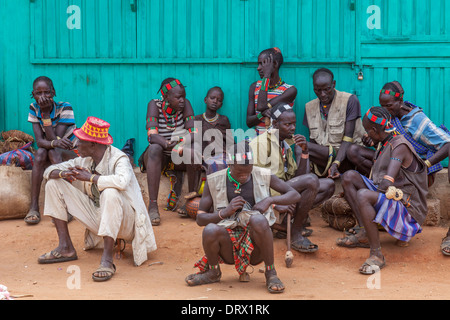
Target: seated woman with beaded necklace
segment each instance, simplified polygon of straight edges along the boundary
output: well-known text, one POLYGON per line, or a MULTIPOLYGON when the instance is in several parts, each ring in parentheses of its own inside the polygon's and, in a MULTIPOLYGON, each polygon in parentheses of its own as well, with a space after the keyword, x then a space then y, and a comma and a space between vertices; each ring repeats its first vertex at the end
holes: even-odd
POLYGON ((363 119, 363 125, 368 135, 377 146, 374 157, 370 179, 355 170, 351 170, 344 173, 341 179, 344 195, 357 219, 361 227, 359 232, 337 240, 337 245, 345 247, 363 247, 370 248, 370 256, 364 263, 359 270, 362 274, 372 274, 385 266, 385 259, 381 251, 381 247, 377 224, 384 227, 388 233, 397 239, 399 245, 407 245, 411 238, 422 231, 421 226, 424 222, 427 214, 427 202, 426 198, 428 190, 426 165, 417 154, 412 146, 408 141, 390 122, 391 117, 387 110, 381 107, 371 107, 363 119))
MULTIPOLYGON (((227 168, 226 159, 225 155, 227 148, 234 144, 234 138, 230 130, 231 126, 230 122, 227 116, 219 114, 218 111, 222 106, 224 98, 224 94, 221 88, 217 86, 209 89, 204 100, 206 105, 206 109, 204 113, 195 116, 194 120, 196 125, 201 122, 202 146, 202 162, 206 175, 219 171, 223 169, 227 168)), ((193 191, 184 197, 187 201, 193 198, 201 196, 198 191, 193 191)), ((176 211, 182 216, 188 216, 186 206, 182 206, 176 211)), ((196 170, 196 180, 200 185, 201 171, 196 170)))
MULTIPOLYGON (((194 121, 194 113, 190 102, 186 97, 185 88, 179 80, 174 78, 168 78, 163 81, 159 90, 162 95, 162 99, 153 99, 148 103, 147 116, 147 126, 146 124, 149 145, 139 159, 139 164, 142 172, 147 172, 147 176, 149 195, 149 206, 148 211, 153 226, 160 225, 160 216, 157 203, 161 173, 168 171, 166 166, 171 165, 171 160, 174 152, 180 153, 182 150, 177 148, 188 134, 195 134, 194 121)), ((196 167, 192 165, 190 170, 186 170, 186 164, 172 166, 169 171, 175 171, 175 174, 171 176, 171 188, 168 200, 167 210, 175 211, 178 203, 178 197, 181 193, 182 183, 182 175, 179 174, 181 170, 187 171, 189 192, 196 190, 195 176, 195 171, 196 167)), ((190 141, 194 141, 191 135, 190 141)))

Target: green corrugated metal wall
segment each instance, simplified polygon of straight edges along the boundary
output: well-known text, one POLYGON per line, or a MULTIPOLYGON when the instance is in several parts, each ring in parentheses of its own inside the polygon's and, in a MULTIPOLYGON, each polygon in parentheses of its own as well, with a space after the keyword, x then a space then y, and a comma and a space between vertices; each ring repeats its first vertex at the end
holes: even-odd
POLYGON ((245 118, 249 85, 257 79, 256 60, 260 50, 275 46, 281 49, 286 60, 281 70, 282 79, 298 88, 296 107, 300 133, 307 133, 301 125, 305 103, 314 98, 311 76, 317 67, 329 67, 335 74, 338 89, 355 93, 359 96, 363 111, 378 103, 378 92, 385 81, 400 80, 406 91, 406 98, 423 107, 436 124, 450 124, 450 113, 443 107, 450 94, 450 59, 450 0, 445 0, 169 0, 0 0, 0 130, 18 129, 31 133, 31 125, 26 122, 32 82, 37 76, 46 75, 53 79, 58 99, 71 102, 76 112, 77 124, 81 126, 87 116, 96 115, 110 122, 116 146, 121 147, 128 138, 136 138, 136 153, 142 152, 146 145, 145 121, 146 107, 149 100, 156 97, 160 82, 166 77, 175 76, 187 85, 187 94, 197 114, 204 110, 203 98, 208 88, 219 84, 226 94, 222 113, 228 115, 234 128, 246 129, 245 118), (72 4, 80 9, 80 29, 68 29, 67 22, 78 13, 68 9, 72 4), (356 78, 361 70, 364 80, 356 78))

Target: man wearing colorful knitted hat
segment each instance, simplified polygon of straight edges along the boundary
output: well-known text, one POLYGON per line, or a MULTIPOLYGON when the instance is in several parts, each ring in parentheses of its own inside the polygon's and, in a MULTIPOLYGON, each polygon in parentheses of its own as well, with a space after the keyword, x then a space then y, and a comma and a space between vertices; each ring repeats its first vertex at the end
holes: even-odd
POLYGON ((77 260, 76 250, 72 243, 67 226, 67 217, 69 212, 86 227, 87 231, 85 235, 85 249, 89 249, 103 246, 103 253, 101 259, 100 266, 92 275, 93 281, 104 281, 110 279, 114 274, 116 270, 113 260, 113 251, 115 243, 126 242, 132 242, 134 264, 140 265, 147 260, 147 253, 154 251, 156 247, 154 235, 140 188, 127 155, 112 145, 113 139, 109 132, 110 125, 106 121, 93 117, 89 117, 82 127, 73 132, 79 138, 78 149, 79 157, 62 163, 50 166, 44 173, 44 178, 48 179, 45 191, 45 199, 44 214, 53 218, 59 239, 59 244, 57 248, 39 257, 38 262, 44 264, 77 260))

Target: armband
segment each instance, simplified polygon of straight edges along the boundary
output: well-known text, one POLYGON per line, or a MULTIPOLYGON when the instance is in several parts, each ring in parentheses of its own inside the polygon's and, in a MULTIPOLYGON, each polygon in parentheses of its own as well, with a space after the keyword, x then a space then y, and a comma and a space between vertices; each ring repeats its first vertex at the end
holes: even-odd
POLYGON ((269 86, 269 82, 271 81, 267 78, 263 78, 262 81, 261 85, 261 89, 259 90, 266 91, 267 93, 269 86))
POLYGON ((158 132, 159 132, 157 127, 150 127, 147 132, 148 137, 149 136, 153 134, 158 134, 158 132))
POLYGON ((47 119, 42 119, 42 120, 44 127, 52 126, 52 122, 50 118, 45 118, 47 119))
POLYGON ((353 141, 353 138, 346 136, 344 136, 342 140, 342 141, 346 142, 353 143, 354 139, 353 141))

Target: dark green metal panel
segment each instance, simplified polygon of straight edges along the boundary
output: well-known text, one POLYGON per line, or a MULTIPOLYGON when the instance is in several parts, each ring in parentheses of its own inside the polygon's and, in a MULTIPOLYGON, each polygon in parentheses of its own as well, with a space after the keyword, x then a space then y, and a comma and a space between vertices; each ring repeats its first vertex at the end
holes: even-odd
POLYGON ((187 87, 187 94, 197 114, 204 111, 204 95, 211 86, 221 86, 226 95, 221 112, 229 117, 233 127, 246 129, 245 118, 250 83, 258 79, 256 62, 259 52, 270 47, 279 47, 286 58, 281 70, 282 79, 298 88, 296 105, 299 133, 307 133, 302 124, 305 103, 314 98, 311 75, 318 67, 328 67, 334 72, 339 90, 357 93, 364 113, 371 105, 378 105, 378 92, 385 82, 397 80, 403 84, 408 99, 422 107, 436 124, 450 124, 450 115, 443 106, 450 95, 450 87, 446 84, 450 79, 450 3, 446 0, 161 0, 0 0, 0 130, 18 129, 31 133, 31 125, 26 121, 33 81, 37 76, 46 75, 53 79, 58 99, 71 102, 75 109, 77 125, 81 126, 88 115, 95 115, 111 122, 111 132, 119 148, 129 138, 136 137, 136 154, 146 147, 145 118, 147 104, 150 99, 158 97, 157 91, 162 80, 167 77, 178 77, 187 87), (67 27, 76 13, 68 8, 74 5, 80 9, 80 29, 67 27), (358 80, 359 71, 364 80, 358 80))

